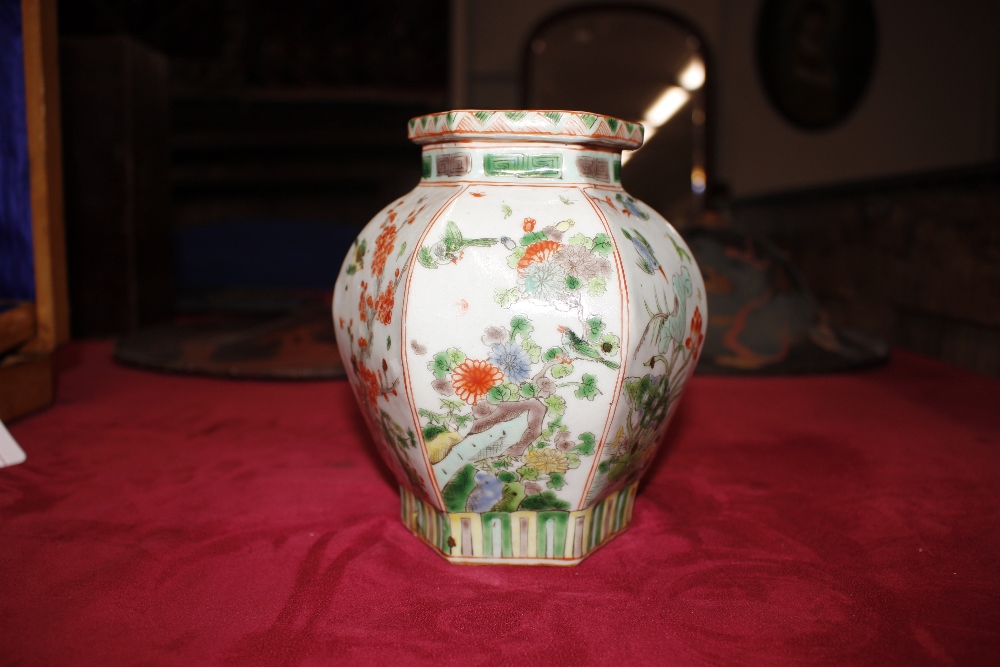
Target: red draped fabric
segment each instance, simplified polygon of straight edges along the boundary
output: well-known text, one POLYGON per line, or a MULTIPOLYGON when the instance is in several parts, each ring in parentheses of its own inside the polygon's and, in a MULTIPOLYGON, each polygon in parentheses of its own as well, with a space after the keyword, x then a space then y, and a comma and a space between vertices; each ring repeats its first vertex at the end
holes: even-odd
POLYGON ((397 490, 378 461, 346 383, 258 383, 159 375, 115 366, 107 343, 85 343, 62 350, 56 406, 10 426, 29 458, 24 465, 0 470, 0 665, 565 665, 604 664, 777 665, 1000 664, 1000 382, 899 351, 886 368, 855 374, 776 379, 695 378, 658 459, 638 494, 632 528, 576 568, 459 567, 447 564, 407 532, 399 521, 397 490))

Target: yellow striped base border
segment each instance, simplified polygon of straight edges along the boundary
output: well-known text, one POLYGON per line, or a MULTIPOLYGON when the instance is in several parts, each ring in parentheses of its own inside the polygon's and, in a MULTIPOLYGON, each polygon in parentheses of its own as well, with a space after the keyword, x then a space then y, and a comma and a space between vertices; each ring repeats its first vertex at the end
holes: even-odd
POLYGON ((606 497, 588 509, 573 511, 557 511, 475 512, 450 513, 441 511, 419 498, 406 488, 401 486, 402 520, 406 527, 450 562, 466 564, 555 565, 575 565, 626 528, 631 520, 637 484, 633 484, 606 497))

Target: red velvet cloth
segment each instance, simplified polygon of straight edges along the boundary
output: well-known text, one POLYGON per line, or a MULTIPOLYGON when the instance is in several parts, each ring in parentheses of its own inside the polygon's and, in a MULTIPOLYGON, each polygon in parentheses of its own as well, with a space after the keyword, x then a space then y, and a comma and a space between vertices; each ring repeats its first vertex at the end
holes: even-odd
POLYGON ((580 664, 1000 664, 999 382, 901 352, 887 368, 857 374, 788 379, 694 379, 664 448, 638 495, 632 528, 576 568, 450 566, 405 530, 398 517, 398 496, 374 450, 346 384, 233 382, 161 375, 114 366, 108 344, 75 344, 62 353, 57 405, 10 428, 28 454, 27 464, 0 471, 0 665, 77 665, 580 664))

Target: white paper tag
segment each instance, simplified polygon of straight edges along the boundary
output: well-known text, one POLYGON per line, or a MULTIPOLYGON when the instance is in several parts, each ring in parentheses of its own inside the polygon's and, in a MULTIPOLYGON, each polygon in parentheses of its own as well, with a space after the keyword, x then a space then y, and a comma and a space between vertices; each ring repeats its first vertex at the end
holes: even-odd
POLYGON ((1 421, 0 422, 0 468, 15 465, 23 462, 27 459, 24 451, 20 448, 1 421))

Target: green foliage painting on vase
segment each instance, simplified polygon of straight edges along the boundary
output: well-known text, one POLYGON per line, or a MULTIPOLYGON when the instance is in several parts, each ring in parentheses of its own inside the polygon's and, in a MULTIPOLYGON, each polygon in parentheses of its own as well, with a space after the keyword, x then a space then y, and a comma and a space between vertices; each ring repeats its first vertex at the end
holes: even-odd
POLYGON ((568 401, 593 401, 602 391, 594 374, 586 372, 589 363, 618 369, 619 337, 604 332, 605 326, 600 317, 591 317, 580 334, 562 326, 546 339, 559 341, 544 348, 534 340, 535 328, 526 315, 514 315, 507 326, 490 325, 484 331, 476 359, 455 347, 438 352, 427 365, 435 377, 431 386, 441 395, 439 410, 421 409, 422 431, 430 461, 443 488, 442 492, 448 511, 466 512, 569 509, 570 501, 560 498, 567 472, 581 467, 581 459, 594 456, 597 438, 593 432, 574 433, 564 421, 568 401))
POLYGON ((338 341, 372 434, 403 488, 403 523, 451 562, 573 565, 629 525, 638 480, 649 464, 697 361, 704 332, 704 283, 682 240, 662 218, 620 188, 620 150, 640 145, 642 127, 600 116, 570 112, 459 112, 422 117, 409 124, 411 138, 424 145, 423 178, 417 188, 385 209, 360 235, 338 278, 334 306, 338 341))

